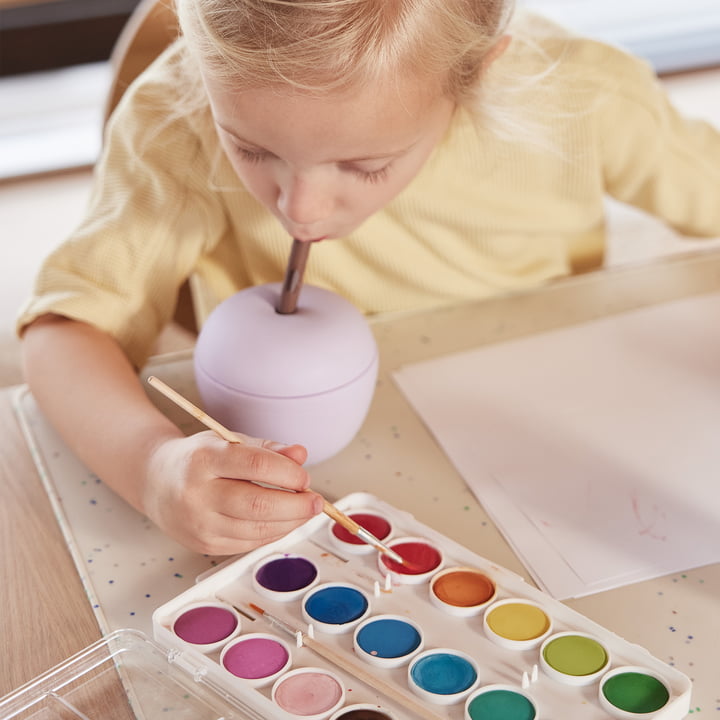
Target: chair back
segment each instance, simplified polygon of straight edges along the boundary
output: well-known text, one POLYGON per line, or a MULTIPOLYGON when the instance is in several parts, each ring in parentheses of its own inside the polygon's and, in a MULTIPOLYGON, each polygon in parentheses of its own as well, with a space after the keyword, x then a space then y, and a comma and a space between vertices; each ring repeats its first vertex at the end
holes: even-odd
POLYGON ((167 47, 177 38, 179 30, 176 16, 171 4, 173 0, 141 0, 131 15, 114 46, 110 60, 112 70, 111 83, 104 110, 104 125, 127 88, 152 62, 167 47))
MULTIPOLYGON (((103 128, 128 86, 178 37, 179 30, 176 16, 171 4, 173 0, 141 0, 133 12, 118 38, 112 52, 110 60, 112 70, 111 83, 104 110, 103 128)), ((190 282, 186 281, 180 288, 173 322, 196 334, 199 326, 190 282)))

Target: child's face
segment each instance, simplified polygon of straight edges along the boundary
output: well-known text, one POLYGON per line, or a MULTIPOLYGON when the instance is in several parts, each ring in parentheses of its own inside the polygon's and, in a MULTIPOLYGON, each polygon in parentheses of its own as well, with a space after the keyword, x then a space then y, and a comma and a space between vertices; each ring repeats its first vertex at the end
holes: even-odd
POLYGON ((295 90, 257 89, 233 92, 205 78, 220 141, 235 171, 249 192, 275 216, 292 237, 304 240, 344 237, 391 200, 413 179, 445 132, 452 116, 454 105, 437 90, 428 89, 427 83, 404 87, 371 87, 317 98, 295 90))

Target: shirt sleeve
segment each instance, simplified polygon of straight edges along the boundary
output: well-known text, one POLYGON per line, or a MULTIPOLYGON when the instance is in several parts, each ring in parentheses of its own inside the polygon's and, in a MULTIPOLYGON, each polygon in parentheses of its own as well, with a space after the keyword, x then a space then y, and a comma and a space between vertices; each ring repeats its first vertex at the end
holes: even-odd
POLYGON ((599 103, 596 115, 598 141, 600 145, 606 191, 613 197, 657 216, 680 233, 687 236, 720 237, 720 131, 706 122, 685 117, 674 108, 651 69, 645 63, 618 52, 614 53, 618 63, 613 74, 618 87, 609 87, 608 99, 599 103))
POLYGON ((209 189, 213 154, 219 147, 207 137, 197 132, 197 125, 177 111, 177 79, 160 58, 161 71, 151 68, 147 77, 127 92, 108 126, 104 151, 95 171, 94 187, 85 219, 68 240, 59 246, 42 265, 32 296, 21 311, 17 325, 19 335, 32 320, 45 313, 54 313, 91 324, 115 337, 136 368, 144 364, 160 331, 171 320, 180 286, 192 272, 199 257, 217 243, 225 231, 224 213, 217 196, 209 189))

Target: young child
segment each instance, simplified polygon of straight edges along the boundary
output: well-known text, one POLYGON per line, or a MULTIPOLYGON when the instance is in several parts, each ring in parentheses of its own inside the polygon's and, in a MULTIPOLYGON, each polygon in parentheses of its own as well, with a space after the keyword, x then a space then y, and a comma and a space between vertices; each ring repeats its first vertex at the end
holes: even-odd
POLYGON ((343 295, 366 313, 428 308, 535 285, 598 263, 604 242, 603 200, 606 193, 654 214, 687 235, 720 236, 720 134, 708 125, 679 117, 645 64, 618 50, 573 35, 529 13, 511 16, 510 0, 176 0, 182 35, 127 91, 110 123, 86 220, 45 263, 17 326, 23 335, 27 379, 41 407, 79 457, 113 489, 175 539, 197 551, 216 555, 242 552, 279 537, 321 510, 321 499, 313 493, 289 493, 251 483, 256 480, 293 491, 309 488, 304 447, 279 445, 270 438, 230 445, 206 431, 187 438, 150 403, 137 377, 161 329, 170 321, 181 284, 191 275, 203 285, 207 308, 245 286, 281 280, 292 237, 317 242, 305 279, 343 295))

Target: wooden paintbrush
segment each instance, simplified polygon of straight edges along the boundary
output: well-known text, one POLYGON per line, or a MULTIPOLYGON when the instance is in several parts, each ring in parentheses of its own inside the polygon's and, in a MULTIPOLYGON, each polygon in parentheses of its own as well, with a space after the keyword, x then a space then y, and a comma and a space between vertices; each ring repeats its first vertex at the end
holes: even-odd
MULTIPOLYGON (((232 431, 210 416, 186 398, 155 376, 150 376, 147 381, 152 386, 177 405, 193 416, 206 426, 228 442, 242 444, 242 440, 232 431)), ((408 562, 396 552, 385 545, 372 534, 338 509, 327 500, 323 498, 324 502, 323 512, 351 533, 387 556, 397 563, 408 566, 408 562)))
POLYGON ((279 302, 275 310, 281 314, 291 314, 295 312, 304 274, 305 268, 309 254, 312 242, 293 239, 293 241, 279 302))
POLYGON ((402 689, 382 679, 377 672, 328 646, 297 629, 253 603, 248 603, 251 609, 262 616, 272 625, 280 629, 289 635, 297 638, 299 636, 302 644, 337 667, 345 671, 411 712, 413 716, 427 720, 438 720, 442 717, 435 713, 413 696, 402 689))

